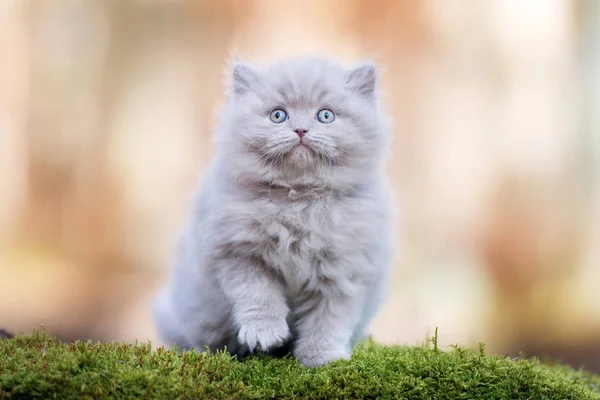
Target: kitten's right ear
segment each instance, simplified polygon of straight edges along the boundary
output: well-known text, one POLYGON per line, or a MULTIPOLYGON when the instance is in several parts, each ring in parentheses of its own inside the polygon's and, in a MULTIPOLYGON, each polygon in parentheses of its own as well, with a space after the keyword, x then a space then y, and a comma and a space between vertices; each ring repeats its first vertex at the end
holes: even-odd
POLYGON ((258 79, 258 75, 256 71, 253 67, 246 63, 242 62, 234 62, 232 70, 232 82, 233 92, 237 95, 242 95, 248 92, 254 85, 258 79))

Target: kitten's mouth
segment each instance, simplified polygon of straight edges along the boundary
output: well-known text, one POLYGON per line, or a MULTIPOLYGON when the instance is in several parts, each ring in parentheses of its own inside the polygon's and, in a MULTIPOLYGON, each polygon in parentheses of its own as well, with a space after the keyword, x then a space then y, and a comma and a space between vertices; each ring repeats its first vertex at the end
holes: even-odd
POLYGON ((314 158, 316 154, 314 150, 308 145, 302 141, 299 141, 292 149, 289 154, 289 159, 296 169, 298 167, 303 168, 308 167, 314 163, 314 158))
POLYGON ((300 156, 300 155, 304 157, 310 157, 315 154, 315 152, 310 146, 305 143, 301 142, 300 142, 292 149, 292 153, 294 153, 300 156))
POLYGON ((294 148, 295 149, 303 149, 312 151, 312 148, 305 143, 304 141, 300 140, 294 148))

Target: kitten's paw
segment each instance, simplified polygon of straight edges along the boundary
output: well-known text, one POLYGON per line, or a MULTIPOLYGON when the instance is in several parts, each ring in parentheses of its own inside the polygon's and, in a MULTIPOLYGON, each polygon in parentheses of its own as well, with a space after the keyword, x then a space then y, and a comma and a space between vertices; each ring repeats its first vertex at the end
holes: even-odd
POLYGON ((289 327, 285 318, 277 319, 256 320, 248 323, 242 324, 238 333, 238 340, 243 345, 247 345, 251 351, 257 350, 266 351, 275 347, 281 346, 290 335, 289 327))
POLYGON ((322 349, 314 348, 309 349, 297 349, 294 353, 294 355, 303 366, 310 367, 318 367, 340 359, 350 359, 351 353, 347 350, 342 348, 338 349, 332 349, 323 351, 322 349))

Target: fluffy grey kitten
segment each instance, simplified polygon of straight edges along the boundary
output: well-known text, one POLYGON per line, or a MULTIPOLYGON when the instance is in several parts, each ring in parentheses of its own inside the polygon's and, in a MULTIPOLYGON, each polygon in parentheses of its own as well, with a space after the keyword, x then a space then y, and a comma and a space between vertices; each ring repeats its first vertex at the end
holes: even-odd
POLYGON ((234 63, 229 100, 220 116, 216 136, 216 153, 194 199, 192 215, 181 240, 173 273, 168 285, 159 292, 153 303, 153 317, 163 340, 178 347, 215 350, 225 347, 232 354, 243 355, 255 350, 270 352, 289 349, 304 366, 316 366, 350 356, 352 346, 363 337, 370 321, 386 296, 393 239, 393 217, 383 170, 384 159, 389 143, 388 128, 378 98, 376 66, 369 62, 349 69, 329 58, 306 56, 280 61, 261 69, 242 63, 234 63))

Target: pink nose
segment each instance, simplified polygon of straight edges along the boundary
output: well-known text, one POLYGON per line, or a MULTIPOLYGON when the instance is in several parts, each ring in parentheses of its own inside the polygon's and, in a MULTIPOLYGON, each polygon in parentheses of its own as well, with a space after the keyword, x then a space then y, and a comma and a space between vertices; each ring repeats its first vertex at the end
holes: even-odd
POLYGON ((302 129, 298 128, 300 129, 295 129, 295 131, 300 138, 301 138, 309 131, 306 129, 302 129))

